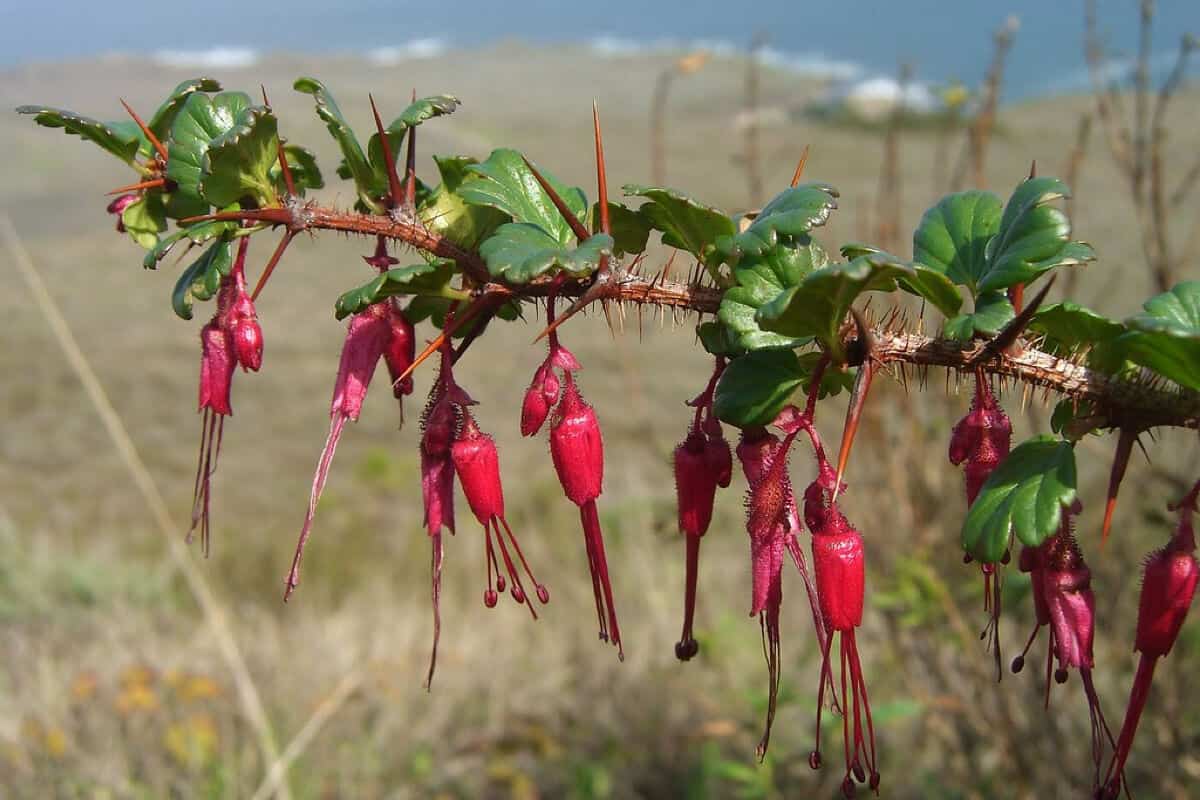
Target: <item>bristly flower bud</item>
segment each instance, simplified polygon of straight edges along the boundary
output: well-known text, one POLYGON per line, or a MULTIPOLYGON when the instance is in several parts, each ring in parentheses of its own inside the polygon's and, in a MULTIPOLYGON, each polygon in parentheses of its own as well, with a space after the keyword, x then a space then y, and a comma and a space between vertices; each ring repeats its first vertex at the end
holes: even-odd
POLYGON ((991 388, 984 378, 976 377, 975 391, 970 410, 954 427, 949 448, 949 459, 954 466, 965 464, 964 468, 968 506, 973 502, 983 484, 992 471, 1009 453, 1011 441, 1011 422, 996 400, 991 388))
POLYGON ((532 380, 524 395, 521 414, 520 428, 522 436, 533 436, 540 430, 548 417, 552 406, 557 400, 560 385, 548 362, 542 364, 535 372, 532 380))
POLYGON ((1173 508, 1179 512, 1179 521, 1173 536, 1167 545, 1151 554, 1145 564, 1134 647, 1141 654, 1124 720, 1113 759, 1109 766, 1105 783, 1106 797, 1116 798, 1120 793, 1124 778, 1124 769, 1142 713, 1148 698, 1157 660, 1171 651, 1192 603, 1200 576, 1200 566, 1195 557, 1195 539, 1192 520, 1200 488, 1200 482, 1173 508))
POLYGON ((511 587, 511 596, 519 603, 526 603, 535 620, 537 615, 532 602, 524 588, 521 576, 509 552, 510 545, 543 604, 549 602, 549 592, 532 574, 518 542, 506 520, 497 449, 493 439, 480 431, 471 414, 463 408, 464 419, 459 432, 451 448, 452 459, 464 493, 473 512, 485 531, 488 568, 488 587, 484 595, 485 605, 493 607, 497 589, 503 592, 505 585, 495 551, 498 547, 511 587), (499 579, 493 584, 493 573, 499 579))

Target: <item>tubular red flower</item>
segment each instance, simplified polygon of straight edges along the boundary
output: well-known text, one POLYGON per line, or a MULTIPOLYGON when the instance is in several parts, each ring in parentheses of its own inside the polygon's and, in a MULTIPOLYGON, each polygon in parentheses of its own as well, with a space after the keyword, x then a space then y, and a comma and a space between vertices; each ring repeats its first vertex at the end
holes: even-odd
POLYGON ((568 370, 563 391, 550 431, 550 448, 557 475, 567 498, 579 506, 600 631, 600 640, 611 641, 618 649, 619 658, 623 659, 623 651, 596 503, 602 489, 604 463, 602 437, 594 410, 579 394, 572 375, 568 370))
POLYGON ((1192 603, 1200 575, 1200 567, 1194 555, 1195 541, 1192 518, 1200 488, 1200 481, 1176 507, 1180 516, 1174 535, 1166 545, 1149 556, 1144 568, 1135 641, 1135 648, 1141 655, 1116 749, 1107 771, 1105 790, 1107 797, 1116 798, 1120 793, 1124 778, 1124 769, 1149 692, 1158 659, 1168 655, 1176 640, 1192 603))
POLYGON ((526 602, 527 596, 520 573, 516 568, 509 551, 509 544, 533 586, 541 603, 549 603, 549 593, 545 586, 537 582, 529 567, 518 542, 506 520, 497 449, 491 437, 481 432, 470 413, 463 409, 464 418, 459 432, 451 448, 452 459, 464 493, 473 512, 485 531, 488 566, 488 589, 484 592, 485 604, 490 607, 495 605, 496 592, 493 588, 493 568, 499 577, 499 591, 505 590, 495 550, 499 549, 511 586, 511 596, 519 603, 526 603, 533 617, 538 618, 532 602, 526 602))
POLYGON ((223 436, 224 418, 232 414, 231 403, 231 385, 235 367, 236 356, 232 342, 220 322, 217 314, 201 329, 201 362, 199 386, 199 409, 202 414, 201 437, 194 487, 191 523, 188 535, 189 541, 196 528, 200 526, 202 551, 207 555, 209 551, 211 480, 216 468, 223 436))

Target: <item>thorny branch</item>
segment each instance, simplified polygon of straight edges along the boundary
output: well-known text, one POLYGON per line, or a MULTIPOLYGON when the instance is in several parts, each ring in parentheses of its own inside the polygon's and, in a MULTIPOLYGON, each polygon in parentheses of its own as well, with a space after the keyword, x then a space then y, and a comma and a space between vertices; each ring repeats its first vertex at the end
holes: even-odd
MULTIPOLYGON (((1018 342, 1013 347, 997 348, 986 342, 963 342, 897 330, 894 314, 889 321, 874 325, 868 333, 875 340, 871 358, 880 365, 911 365, 917 368, 941 367, 963 371, 980 370, 994 376, 1044 388, 1092 408, 1085 422, 1091 429, 1130 427, 1141 430, 1161 426, 1200 429, 1200 393, 1182 390, 1161 379, 1110 375, 1018 342)), ((590 290, 594 299, 619 305, 650 306, 684 313, 717 314, 723 292, 696 279, 683 282, 668 278, 663 271, 649 277, 640 271, 641 258, 628 267, 616 269, 602 287, 587 278, 565 280, 546 278, 516 287, 492 280, 481 257, 426 229, 419 221, 394 214, 374 215, 334 209, 290 199, 278 208, 217 214, 213 218, 253 220, 283 226, 292 234, 305 230, 331 230, 373 237, 383 236, 456 262, 472 280, 474 294, 532 299, 550 296, 579 297, 590 290)), ((854 353, 855 327, 845 326, 847 351, 854 353)))

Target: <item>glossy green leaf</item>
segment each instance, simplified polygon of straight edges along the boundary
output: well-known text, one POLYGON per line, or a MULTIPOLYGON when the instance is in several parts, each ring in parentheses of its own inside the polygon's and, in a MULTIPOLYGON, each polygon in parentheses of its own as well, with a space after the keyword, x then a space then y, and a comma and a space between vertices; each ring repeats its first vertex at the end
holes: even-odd
POLYGON ((232 244, 226 237, 212 243, 190 266, 182 272, 176 283, 172 296, 172 305, 177 315, 186 320, 192 319, 193 301, 205 301, 213 297, 219 289, 221 278, 229 276, 232 266, 232 244))
POLYGON ((758 214, 745 231, 728 236, 722 236, 716 242, 717 249, 731 264, 735 264, 744 256, 758 256, 777 246, 781 238, 786 242, 808 233, 814 228, 825 224, 833 210, 837 208, 838 192, 831 185, 812 183, 786 189, 770 201, 758 214))
POLYGON ((629 184, 622 187, 625 195, 644 197, 650 201, 640 206, 639 213, 648 219, 652 227, 662 233, 662 240, 665 245, 688 251, 709 266, 714 266, 721 259, 714 246, 718 239, 736 234, 736 224, 719 210, 702 204, 672 189, 629 184))
POLYGON ((172 122, 166 177, 176 183, 176 189, 171 193, 168 203, 169 216, 178 219, 205 214, 210 211, 210 204, 199 191, 204 160, 211 142, 233 128, 240 115, 253 104, 248 94, 241 92, 224 92, 212 96, 199 92, 189 94, 172 122))
MULTIPOLYGON (((292 144, 284 144, 284 152, 296 191, 302 197, 308 189, 319 189, 324 187, 324 180, 317 163, 315 154, 307 148, 292 144)), ((278 194, 282 194, 287 189, 276 159, 270 170, 270 176, 278 194)))
MULTIPOLYGON (((467 167, 472 177, 460 184, 458 195, 469 204, 490 207, 507 214, 514 223, 524 223, 538 227, 556 244, 566 246, 576 239, 570 225, 562 216, 525 163, 520 153, 510 149, 498 149, 493 151, 485 162, 467 167)), ((571 210, 581 220, 587 208, 586 199, 581 189, 566 186, 557 180, 546 170, 538 169, 571 210)))
POLYGON ((143 193, 141 198, 127 206, 122 213, 122 221, 130 237, 140 246, 147 250, 153 250, 159 242, 158 234, 166 229, 166 210, 161 192, 143 193))
POLYGON ((1024 180, 1013 193, 1005 207, 997 234, 987 245, 988 270, 974 288, 979 293, 1004 289, 1017 284, 1025 284, 1059 263, 1057 259, 1069 241, 1070 224, 1066 214, 1060 209, 1050 204, 1067 196, 1070 192, 1061 180, 1049 176, 1024 180))
MULTIPOLYGON (((611 233, 614 240, 614 256, 620 258, 627 254, 638 254, 644 251, 652 228, 649 219, 640 213, 621 204, 609 201, 608 205, 611 233)), ((594 231, 599 231, 599 202, 593 204, 589 213, 588 227, 594 231)))
POLYGON ((947 320, 943 327, 943 336, 961 341, 969 341, 977 335, 990 336, 999 332, 1015 315, 1014 308, 1005 293, 997 291, 979 295, 975 301, 975 307, 973 312, 959 315, 947 320))
POLYGON ((832 264, 808 273, 798 284, 781 293, 758 310, 755 320, 766 330, 794 337, 815 336, 836 363, 843 360, 839 330, 854 300, 862 293, 868 291, 894 291, 897 287, 896 278, 910 277, 915 273, 912 267, 881 254, 862 255, 849 262, 832 264))
POLYGON ((163 102, 147 122, 147 127, 164 143, 170 138, 174 120, 177 115, 183 107, 189 95, 196 92, 215 93, 221 91, 221 84, 216 80, 209 77, 200 77, 186 80, 178 84, 163 102))
POLYGON ((577 277, 596 271, 602 257, 612 253, 612 238, 606 234, 595 234, 574 247, 560 244, 539 226, 531 223, 507 223, 502 225, 480 246, 479 251, 492 275, 513 284, 523 284, 556 269, 577 277))
POLYGON ((335 315, 339 320, 362 311, 371 305, 391 296, 414 294, 451 299, 465 299, 461 293, 449 288, 449 283, 455 273, 454 264, 447 260, 433 263, 422 263, 409 266, 390 269, 380 274, 366 284, 344 293, 336 300, 335 315))
POLYGON ((790 350, 766 350, 749 353, 730 362, 721 376, 715 391, 713 411, 721 421, 743 428, 768 425, 787 403, 795 390, 802 384, 805 374, 794 352, 790 350))
POLYGON ((441 177, 441 182, 429 195, 418 203, 418 216, 431 232, 446 238, 463 248, 473 251, 507 219, 505 214, 489 206, 470 205, 458 195, 458 188, 470 175, 467 170, 472 165, 478 163, 475 159, 463 156, 445 158, 433 156, 441 177))
POLYGON ((962 543, 965 551, 980 563, 996 563, 1000 561, 1013 535, 1025 546, 1037 546, 1059 529, 1063 505, 1070 505, 1076 498, 1076 471, 1073 445, 1049 435, 1032 437, 1013 449, 989 476, 967 513, 962 530, 962 543))
POLYGON ((1146 301, 1143 312, 1126 320, 1125 324, 1131 331, 1119 339, 1130 359, 1189 389, 1200 390, 1200 281, 1188 281, 1176 285, 1172 289, 1146 301))
POLYGON ((944 274, 955 284, 968 286, 974 294, 976 286, 986 273, 988 266, 986 255, 987 244, 999 230, 1001 214, 1001 201, 993 193, 982 191, 968 191, 945 196, 924 214, 915 232, 913 245, 914 261, 944 274))
MULTIPOLYGON (((897 282, 900 288, 909 293, 923 298, 946 316, 951 317, 957 314, 962 304, 962 297, 958 288, 944 273, 918 262, 909 264, 913 269, 913 275, 897 277, 897 282)), ((903 260, 878 248, 868 245, 856 243, 847 243, 840 248, 843 257, 849 260, 865 255, 878 255, 899 263, 903 260)))
POLYGON ((37 105, 24 105, 16 108, 17 113, 34 115, 34 122, 47 128, 62 128, 65 133, 79 136, 83 140, 92 142, 126 163, 132 163, 138 152, 141 141, 140 137, 131 134, 128 129, 115 123, 105 123, 83 116, 72 111, 37 105))
POLYGON ((748 257, 732 272, 736 284, 723 294, 717 318, 727 327, 739 347, 748 350, 794 348, 810 341, 810 334, 790 335, 773 332, 761 327, 757 317, 760 308, 776 299, 786 290, 796 286, 815 269, 823 268, 829 261, 824 249, 809 239, 805 244, 782 245, 757 257, 748 257))
MULTIPOLYGON (((822 373, 820 386, 818 392, 818 399, 822 400, 851 390, 855 381, 856 374, 854 370, 832 366, 827 366, 822 373)), ((825 357, 822 351, 810 351, 799 355, 798 360, 802 375, 801 385, 806 391, 811 383, 813 372, 825 357)))
POLYGON ((264 106, 251 106, 240 113, 234 126, 211 141, 202 161, 200 189, 201 195, 214 206, 221 207, 240 202, 247 197, 254 199, 259 207, 275 203, 276 194, 272 171, 278 162, 278 145, 277 120, 271 111, 264 106))
POLYGON ((161 238, 146 254, 143 260, 143 267, 147 269, 156 269, 159 262, 163 260, 180 242, 188 242, 189 246, 206 242, 235 227, 237 223, 211 221, 196 224, 177 230, 168 236, 161 238))

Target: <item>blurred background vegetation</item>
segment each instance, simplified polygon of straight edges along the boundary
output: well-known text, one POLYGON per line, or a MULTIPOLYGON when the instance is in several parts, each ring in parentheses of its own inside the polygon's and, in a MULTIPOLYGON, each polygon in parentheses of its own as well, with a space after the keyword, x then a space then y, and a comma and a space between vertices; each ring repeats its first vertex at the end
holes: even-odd
MULTIPOLYGON (((739 484, 724 492, 702 551, 698 658, 683 665, 672 656, 682 614, 683 546, 676 529, 669 454, 688 426, 683 402, 703 388, 710 368, 687 320, 629 310, 615 336, 596 315, 568 325, 564 339, 586 365, 580 383, 603 424, 608 466, 601 508, 627 660, 597 642, 578 517, 559 489, 544 441, 519 438, 519 399, 539 358, 530 324, 500 325, 463 360, 458 379, 482 402, 476 418, 499 442, 511 524, 554 600, 536 623, 509 601, 485 610, 483 541, 460 499, 460 533, 446 545, 439 668, 431 693, 422 689, 432 628, 416 451, 418 399, 403 429, 382 381, 342 442, 319 513, 300 588, 286 608, 279 600, 321 442, 343 329, 331 313, 333 298, 368 275, 358 258, 372 243, 329 236, 295 242, 258 308, 267 340, 264 372, 238 376, 215 488, 214 543, 207 561, 192 547, 187 565, 211 587, 266 710, 273 747, 263 741, 203 612, 73 373, 4 253, 0 405, 0 795, 16 798, 285 797, 616 797, 759 798, 835 795, 841 776, 833 757, 821 772, 810 771, 818 661, 802 586, 790 570, 785 579, 783 694, 767 761, 752 760, 766 705, 766 671, 749 605, 749 563, 739 484), (274 750, 287 758, 281 783, 267 781, 274 750)), ((288 139, 317 150, 329 180, 338 157, 306 97, 289 91, 297 75, 321 77, 360 132, 369 125, 368 90, 388 113, 404 106, 411 91, 459 95, 463 109, 420 130, 421 177, 433 177, 429 153, 485 156, 491 147, 512 145, 593 194, 590 98, 602 111, 611 187, 651 174, 648 110, 662 74, 674 77, 662 118, 666 182, 731 212, 752 208, 787 183, 803 145, 812 146, 806 176, 839 187, 842 208, 819 237, 827 246, 865 238, 909 254, 906 232, 949 185, 988 96, 981 83, 970 114, 917 119, 905 113, 828 113, 828 86, 728 56, 682 68, 671 53, 602 58, 559 47, 504 44, 385 67, 346 57, 270 57, 249 68, 208 69, 229 88, 267 87, 288 139)), ((979 569, 961 564, 962 477, 946 460, 950 426, 967 408, 969 382, 931 372, 924 392, 878 381, 851 465, 845 509, 868 543, 868 614, 859 638, 876 716, 885 796, 927 798, 1081 796, 1090 783, 1086 704, 1076 675, 1044 707, 1040 668, 997 681, 979 634, 985 622, 979 569)), ((0 203, 81 342, 181 527, 186 523, 198 437, 195 397, 198 326, 174 319, 168 301, 174 270, 142 271, 137 248, 112 232, 103 192, 129 177, 100 153, 8 113, 0 115, 0 203)), ((1158 290, 1141 248, 1128 186, 1098 133, 1084 133, 1095 100, 1082 94, 1003 105, 992 115, 976 179, 1005 196, 1031 167, 1071 179, 1076 235, 1093 243, 1101 259, 1071 286, 1073 300, 1124 318, 1158 290)), ((1195 437, 1165 431, 1131 464, 1109 547, 1097 542, 1112 441, 1095 437, 1080 444, 1081 536, 1098 599, 1097 682, 1111 725, 1119 727, 1135 661, 1131 649, 1141 557, 1168 535, 1165 507, 1199 472, 1195 437)), ((1194 620, 1161 668, 1131 763, 1130 785, 1143 797, 1189 796, 1200 779, 1200 714, 1186 687, 1200 660, 1200 631, 1194 620)), ((197 69, 164 66, 149 78, 136 60, 108 59, 11 68, 0 82, 0 108, 35 101, 114 118, 118 94, 142 110, 197 69)), ((1163 154, 1179 175, 1194 159, 1200 92, 1184 85, 1175 99, 1163 154)), ((1002 633, 1007 664, 1033 625, 1026 576, 1006 571, 1002 633)), ((1047 428, 1048 403, 1013 388, 1003 395, 1019 436, 1047 428)), ((818 416, 827 439, 839 431, 845 402, 827 402, 818 416)), ((1196 220, 1200 202, 1193 192, 1180 203, 1180 218, 1196 220)), ((334 183, 321 196, 346 206, 354 199, 334 183)), ((806 483, 811 466, 794 458, 795 480, 806 483)), ((1186 256, 1179 275, 1196 278, 1196 258, 1186 256)), ((421 372, 413 398, 424 396, 431 373, 421 372)), ((1044 634, 1029 662, 1042 664, 1044 634)))

